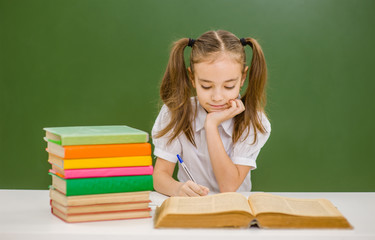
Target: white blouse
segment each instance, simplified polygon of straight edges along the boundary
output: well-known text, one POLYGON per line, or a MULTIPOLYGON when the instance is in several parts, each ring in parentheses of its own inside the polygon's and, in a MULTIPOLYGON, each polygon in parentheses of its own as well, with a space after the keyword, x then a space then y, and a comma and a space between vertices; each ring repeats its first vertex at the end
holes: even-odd
MULTIPOLYGON (((168 124, 170 120, 169 116, 170 112, 167 106, 163 105, 152 129, 152 136, 154 147, 154 155, 165 160, 175 163, 178 162, 177 155, 178 153, 183 160, 198 184, 208 187, 211 192, 219 192, 219 187, 213 171, 207 147, 204 125, 207 113, 199 103, 197 99, 197 116, 192 124, 195 142, 197 147, 192 144, 183 133, 176 138, 168 145, 169 133, 159 138, 153 137, 168 124)), ((260 118, 261 122, 266 130, 264 134, 258 132, 256 141, 253 145, 254 133, 252 128, 250 128, 250 133, 244 141, 245 132, 235 145, 232 141, 232 135, 234 124, 234 120, 230 119, 219 125, 218 130, 226 152, 234 164, 250 166, 252 170, 256 168, 256 159, 261 149, 268 139, 271 131, 270 123, 264 114, 262 113, 260 118)), ((251 176, 249 171, 248 175, 237 190, 238 192, 251 191, 251 176)), ((185 182, 190 179, 180 166, 177 176, 180 182, 185 182)), ((192 102, 193 110, 195 107, 195 98, 192 96, 192 102)))

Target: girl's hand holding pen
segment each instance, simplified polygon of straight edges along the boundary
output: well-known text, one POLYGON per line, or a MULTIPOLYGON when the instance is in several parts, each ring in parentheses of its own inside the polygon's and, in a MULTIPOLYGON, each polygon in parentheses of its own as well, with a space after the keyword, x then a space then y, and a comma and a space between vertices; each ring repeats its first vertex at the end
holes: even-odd
POLYGON ((208 188, 201 185, 197 184, 190 180, 184 183, 182 181, 181 184, 176 195, 179 196, 187 196, 191 197, 198 196, 204 196, 208 194, 209 193, 209 189, 208 188))
POLYGON ((180 163, 180 165, 191 180, 188 181, 184 183, 179 183, 181 184, 176 195, 179 196, 188 196, 192 197, 195 196, 204 196, 208 194, 209 190, 208 188, 198 184, 196 182, 182 159, 178 153, 177 155, 178 160, 180 163))

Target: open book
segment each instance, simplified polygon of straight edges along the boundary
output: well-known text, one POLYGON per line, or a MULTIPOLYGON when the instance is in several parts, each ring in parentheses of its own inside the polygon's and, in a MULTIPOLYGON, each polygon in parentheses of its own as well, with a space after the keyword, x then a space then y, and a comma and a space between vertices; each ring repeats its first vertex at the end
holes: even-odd
POLYGON ((248 199, 240 193, 230 192, 232 193, 223 193, 201 197, 171 197, 164 201, 162 205, 156 209, 154 220, 154 228, 168 227, 183 228, 203 228, 226 227, 248 227, 253 224, 257 224, 260 228, 352 228, 346 219, 329 200, 323 199, 302 199, 288 198, 265 193, 256 193, 251 195, 248 199))

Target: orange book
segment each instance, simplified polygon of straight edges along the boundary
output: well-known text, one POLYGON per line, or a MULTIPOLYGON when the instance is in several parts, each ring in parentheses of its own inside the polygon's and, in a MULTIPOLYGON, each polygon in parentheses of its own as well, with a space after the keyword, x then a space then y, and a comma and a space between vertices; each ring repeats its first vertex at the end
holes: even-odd
POLYGON ((95 158, 114 157, 147 156, 151 155, 151 143, 143 143, 121 144, 114 144, 92 145, 82 145, 62 146, 48 141, 47 146, 47 152, 48 152, 65 159, 84 158, 95 158))

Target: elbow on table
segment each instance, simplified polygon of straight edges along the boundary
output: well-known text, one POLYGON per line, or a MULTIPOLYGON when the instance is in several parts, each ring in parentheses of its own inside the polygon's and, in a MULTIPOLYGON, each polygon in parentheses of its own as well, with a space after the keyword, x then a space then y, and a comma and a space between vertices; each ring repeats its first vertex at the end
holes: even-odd
MULTIPOLYGON (((241 185, 243 180, 241 178, 227 177, 225 180, 226 181, 218 182, 219 188, 219 190, 221 193, 226 192, 236 192, 241 185)), ((223 180, 225 179, 221 179, 223 180)))

